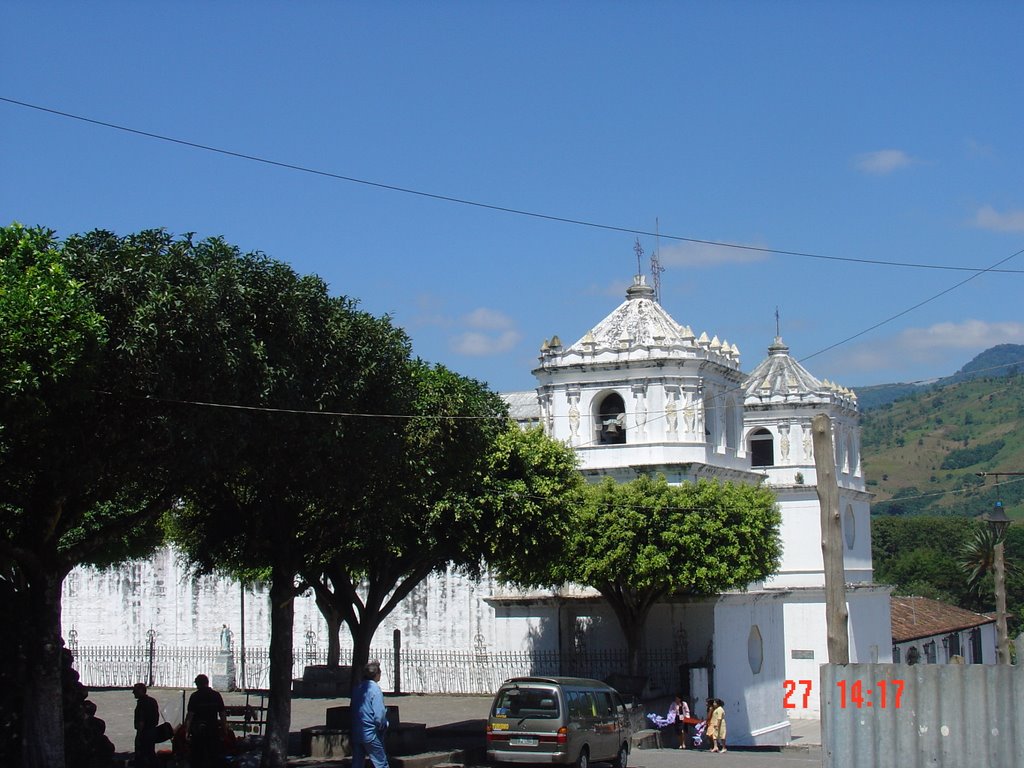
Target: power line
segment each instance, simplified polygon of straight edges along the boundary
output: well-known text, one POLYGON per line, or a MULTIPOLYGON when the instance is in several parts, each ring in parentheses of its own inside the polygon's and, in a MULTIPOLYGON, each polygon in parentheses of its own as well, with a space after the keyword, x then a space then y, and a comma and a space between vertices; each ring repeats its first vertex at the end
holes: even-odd
POLYGON ((361 412, 347 412, 297 409, 266 406, 255 406, 206 401, 167 398, 147 395, 134 395, 101 390, 90 390, 97 394, 113 397, 169 404, 242 411, 335 417, 372 418, 404 420, 418 419, 427 420, 505 421, 512 418, 504 415, 483 416, 469 415, 445 415, 399 414, 361 412))
POLYGON ((0 102, 143 137, 280 168, 414 196, 514 215, 608 231, 666 239, 674 241, 760 253, 881 266, 980 273, 985 272, 1024 274, 1024 270, 1002 269, 980 269, 973 267, 956 266, 824 255, 811 252, 771 248, 662 233, 521 209, 436 193, 351 176, 182 139, 63 111, 6 97, 0 96, 0 102))
POLYGON ((1024 253, 1024 248, 996 262, 992 267, 981 270, 959 282, 922 301, 883 320, 853 335, 819 350, 805 357, 801 358, 801 362, 805 361, 824 353, 866 334, 925 305, 962 286, 974 279, 984 274, 996 271, 996 267, 1024 253))

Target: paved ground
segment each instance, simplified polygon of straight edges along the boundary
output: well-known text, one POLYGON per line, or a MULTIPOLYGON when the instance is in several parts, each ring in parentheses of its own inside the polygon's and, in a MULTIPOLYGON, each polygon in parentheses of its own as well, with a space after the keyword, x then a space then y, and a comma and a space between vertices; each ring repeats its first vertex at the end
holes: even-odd
MULTIPOLYGON (((820 726, 818 721, 796 721, 792 722, 793 746, 780 752, 733 750, 721 755, 691 750, 665 749, 638 749, 631 754, 629 768, 680 768, 684 766, 719 766, 723 768, 745 767, 765 765, 802 767, 821 766, 820 726)), ((485 719, 491 700, 491 696, 411 695, 386 696, 386 704, 399 706, 401 721, 425 723, 429 729, 485 719)), ((91 691, 89 697, 97 706, 97 716, 105 720, 107 734, 120 754, 133 750, 133 714, 135 702, 130 690, 91 691)), ((324 724, 326 707, 348 705, 348 698, 334 699, 294 699, 292 703, 292 731, 324 724)), ((173 723, 181 721, 183 694, 182 689, 151 689, 150 693, 156 698, 166 719, 173 723)), ((226 704, 243 704, 246 699, 245 694, 224 694, 226 704)))

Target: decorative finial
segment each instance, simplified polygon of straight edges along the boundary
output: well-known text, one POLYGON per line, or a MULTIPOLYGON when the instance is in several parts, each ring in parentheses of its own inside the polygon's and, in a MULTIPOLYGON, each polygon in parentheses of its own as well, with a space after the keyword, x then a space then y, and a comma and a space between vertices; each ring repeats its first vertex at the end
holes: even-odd
POLYGON ((636 253, 637 261, 637 274, 638 276, 642 274, 641 269, 641 259, 643 255, 644 251, 642 247, 639 242, 639 238, 635 238, 634 251, 636 253))

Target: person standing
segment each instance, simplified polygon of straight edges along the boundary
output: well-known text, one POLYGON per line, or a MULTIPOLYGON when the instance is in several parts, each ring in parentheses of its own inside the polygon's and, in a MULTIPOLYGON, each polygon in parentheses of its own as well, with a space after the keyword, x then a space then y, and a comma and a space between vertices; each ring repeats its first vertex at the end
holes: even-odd
POLYGON ((690 718, 690 710, 687 703, 681 694, 677 694, 673 705, 676 710, 676 719, 675 726, 679 739, 679 749, 686 749, 686 741, 688 734, 688 724, 684 721, 690 718))
POLYGON ((719 699, 715 699, 712 704, 709 728, 708 729, 709 736, 712 741, 712 747, 711 752, 725 753, 727 751, 726 744, 726 732, 727 732, 724 708, 724 702, 719 699))
POLYGON ((383 696, 379 683, 381 676, 380 664, 376 661, 370 661, 365 666, 363 672, 363 680, 356 688, 351 698, 353 755, 352 756, 352 768, 363 768, 368 756, 374 768, 390 768, 384 748, 384 740, 388 724, 383 696))
POLYGON ((225 706, 220 693, 210 687, 209 678, 204 674, 199 674, 195 679, 196 689, 189 698, 185 723, 186 737, 189 743, 190 765, 194 768, 211 768, 218 765, 222 755, 222 740, 226 723, 225 706))
POLYGON ((147 686, 141 682, 133 685, 132 692, 137 702, 134 713, 134 725, 136 733, 134 745, 135 754, 134 765, 140 768, 153 768, 156 764, 155 744, 156 730, 159 723, 159 706, 156 700, 147 694, 147 686))

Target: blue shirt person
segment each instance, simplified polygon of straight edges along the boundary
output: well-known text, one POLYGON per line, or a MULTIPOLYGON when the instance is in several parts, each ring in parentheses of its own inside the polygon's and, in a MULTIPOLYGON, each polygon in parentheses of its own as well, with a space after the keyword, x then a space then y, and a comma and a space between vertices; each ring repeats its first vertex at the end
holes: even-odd
POLYGON ((364 768, 367 756, 375 768, 390 768, 383 745, 388 724, 383 696, 379 683, 381 676, 380 663, 372 660, 364 666, 363 680, 356 688, 351 698, 353 754, 352 759, 352 768, 364 768))

